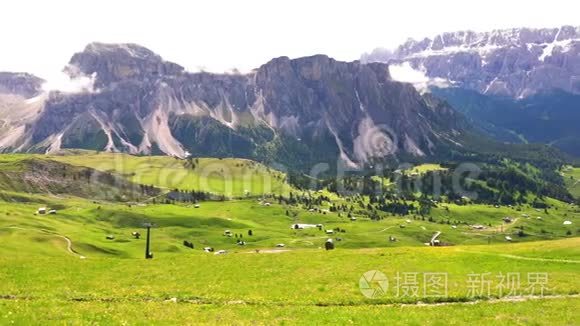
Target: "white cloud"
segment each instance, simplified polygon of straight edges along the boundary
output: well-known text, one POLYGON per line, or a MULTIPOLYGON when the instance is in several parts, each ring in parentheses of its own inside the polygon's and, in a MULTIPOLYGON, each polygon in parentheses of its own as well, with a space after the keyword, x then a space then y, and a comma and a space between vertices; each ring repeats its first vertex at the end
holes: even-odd
POLYGON ((405 62, 401 64, 393 64, 389 66, 389 70, 392 78, 395 80, 402 82, 406 82, 416 84, 426 83, 430 80, 423 72, 412 68, 408 62, 405 62))
POLYGON ((424 72, 413 68, 408 62, 404 62, 400 64, 393 64, 389 65, 389 70, 392 79, 397 81, 409 83, 413 84, 418 91, 423 92, 427 92, 430 86, 445 87, 449 87, 453 82, 440 78, 430 78, 426 76, 424 72))
POLYGON ((91 93, 96 91, 94 85, 96 77, 96 72, 89 76, 83 75, 78 75, 74 77, 71 77, 63 71, 50 77, 46 79, 46 81, 43 85, 43 90, 46 92, 55 91, 59 91, 65 93, 84 93, 88 92, 91 93))

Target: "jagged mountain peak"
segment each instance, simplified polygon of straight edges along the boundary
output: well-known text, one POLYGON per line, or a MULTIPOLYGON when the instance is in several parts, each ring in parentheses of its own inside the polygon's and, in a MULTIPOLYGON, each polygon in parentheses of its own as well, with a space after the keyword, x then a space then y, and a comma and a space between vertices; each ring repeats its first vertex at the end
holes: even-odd
POLYGON ((428 77, 445 79, 458 86, 474 90, 484 94, 488 94, 523 98, 545 90, 558 89, 573 93, 580 93, 580 27, 564 26, 557 28, 544 28, 540 29, 524 28, 503 29, 486 32, 461 31, 441 34, 434 37, 420 40, 410 39, 393 51, 377 49, 361 57, 364 62, 378 62, 409 63, 411 67, 422 72, 428 77))
POLYGON ((287 74, 292 73, 305 80, 320 81, 325 77, 330 78, 343 74, 363 73, 365 72, 375 74, 375 78, 383 82, 391 80, 391 78, 387 64, 375 62, 376 63, 363 64, 359 61, 348 62, 338 61, 326 55, 320 54, 316 55, 291 59, 287 57, 281 57, 273 59, 254 71, 260 75, 264 75, 274 72, 278 74, 287 74))
POLYGON ((162 58, 157 54, 145 47, 134 43, 112 43, 92 42, 87 45, 83 51, 83 52, 88 53, 92 53, 100 55, 107 55, 113 53, 120 53, 130 57, 138 58, 143 59, 152 59, 162 61, 162 58))
POLYGON ((79 148, 126 152, 136 154, 164 154, 182 157, 189 155, 224 157, 230 155, 269 161, 277 160, 303 166, 314 163, 340 161, 354 167, 388 157, 433 155, 450 146, 460 146, 458 137, 462 129, 456 114, 445 105, 422 96, 412 85, 391 80, 388 64, 338 61, 325 55, 317 55, 293 59, 282 57, 273 59, 248 74, 187 73, 181 66, 164 60, 153 52, 139 45, 91 43, 82 51, 73 55, 67 70, 72 77, 92 76, 99 91, 52 94, 41 102, 20 104, 28 115, 16 125, 10 112, 0 107, 0 120, 9 127, 0 130, 0 151, 19 151, 53 152, 63 148, 79 148))
POLYGON ((22 96, 26 98, 31 98, 38 95, 42 92, 42 86, 45 81, 43 79, 28 73, 16 72, 0 72, 0 94, 12 94, 22 96))
POLYGON ((65 70, 71 77, 75 78, 81 75, 96 75, 96 86, 101 87, 108 84, 129 79, 141 79, 154 78, 165 75, 176 75, 180 74, 184 71, 183 67, 175 63, 164 61, 161 56, 142 46, 130 43, 111 44, 105 43, 91 43, 86 46, 84 50, 74 54, 65 70))
POLYGON ((439 51, 449 48, 459 47, 468 48, 515 47, 547 44, 554 42, 580 39, 580 27, 568 26, 564 26, 557 28, 544 28, 540 29, 526 28, 499 29, 486 32, 475 32, 470 30, 444 33, 437 35, 432 38, 425 38, 419 41, 414 39, 409 39, 403 44, 399 46, 395 52, 397 56, 414 55, 420 55, 420 51, 439 51))

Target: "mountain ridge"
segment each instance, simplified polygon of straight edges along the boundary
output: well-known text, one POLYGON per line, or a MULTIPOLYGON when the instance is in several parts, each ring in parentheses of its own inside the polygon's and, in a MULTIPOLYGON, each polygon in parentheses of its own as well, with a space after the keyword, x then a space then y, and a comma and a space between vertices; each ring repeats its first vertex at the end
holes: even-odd
POLYGON ((0 131, 0 151, 55 152, 62 148, 80 148, 143 154, 161 153, 181 157, 192 155, 236 156, 265 160, 294 160, 303 165, 340 160, 348 166, 357 167, 390 156, 407 155, 420 157, 432 155, 441 148, 460 146, 461 117, 446 105, 418 93, 412 85, 395 81, 391 78, 388 65, 379 63, 341 62, 322 54, 294 59, 283 57, 273 59, 247 74, 190 73, 177 64, 164 60, 149 49, 133 44, 113 44, 91 43, 82 51, 73 55, 65 71, 72 79, 90 78, 94 88, 74 93, 52 92, 33 98, 19 97, 22 111, 32 112, 24 119, 13 119, 15 105, 6 105, 0 112, 3 127, 0 131))
POLYGON ((518 98, 523 98, 549 88, 555 88, 578 94, 580 90, 580 26, 564 26, 557 28, 519 28, 496 30, 485 32, 462 31, 445 33, 420 40, 409 39, 393 51, 377 49, 361 57, 362 62, 384 62, 399 63, 408 62, 412 68, 424 72, 427 77, 448 79, 457 86, 478 91, 484 94, 507 96, 518 98))

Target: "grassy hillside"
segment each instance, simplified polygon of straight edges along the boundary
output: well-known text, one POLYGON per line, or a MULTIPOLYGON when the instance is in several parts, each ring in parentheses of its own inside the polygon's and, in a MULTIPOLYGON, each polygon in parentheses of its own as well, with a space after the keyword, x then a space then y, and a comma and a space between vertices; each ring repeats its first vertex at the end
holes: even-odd
POLYGON ((289 187, 285 182, 285 174, 250 160, 226 158, 222 159, 210 158, 200 158, 186 161, 164 156, 133 156, 125 154, 101 153, 97 154, 93 153, 80 155, 51 156, 50 159, 75 165, 90 167, 98 170, 118 173, 123 175, 133 182, 141 184, 154 185, 162 188, 205 191, 228 196, 260 195, 266 193, 288 193, 289 187))
MULTIPOLYGON (((121 202, 125 189, 140 192, 125 185, 131 185, 127 181, 101 182, 99 178, 87 178, 75 176, 78 171, 112 171, 136 182, 171 187, 188 187, 195 183, 231 185, 239 196, 244 190, 269 188, 259 180, 275 180, 278 189, 291 189, 284 183, 283 174, 249 161, 198 159, 194 168, 183 165, 189 162, 165 157, 136 157, 120 154, 94 154, 79 156, 60 156, 48 157, 21 155, 0 155, 0 227, 20 227, 32 230, 8 229, 3 232, 16 241, 5 240, 5 245, 14 249, 22 247, 17 239, 25 238, 42 247, 48 236, 46 230, 58 235, 69 237, 80 254, 116 257, 142 257, 143 243, 130 237, 133 231, 142 230, 143 223, 152 221, 156 226, 156 252, 187 252, 191 250, 182 246, 183 240, 192 241, 197 249, 207 246, 231 250, 273 249, 277 244, 284 243, 286 249, 322 247, 329 237, 335 239, 338 248, 362 248, 420 246, 430 242, 433 235, 440 232, 439 241, 451 245, 505 243, 508 236, 514 242, 562 239, 578 235, 580 208, 548 198, 543 201, 550 207, 545 209, 534 208, 528 204, 509 206, 500 206, 480 204, 441 203, 431 208, 427 217, 413 213, 403 216, 368 208, 368 199, 342 198, 327 192, 301 192, 293 189, 294 197, 299 196, 308 200, 291 204, 275 198, 201 202, 198 208, 191 203, 178 203, 168 204, 163 200, 150 199, 154 194, 146 194, 131 204, 121 202), (217 163, 230 169, 231 179, 215 178, 201 172, 217 163), (293 223, 322 224, 320 229, 291 230, 293 223), (41 207, 58 209, 57 215, 40 215, 35 212, 41 207), (349 206, 351 210, 331 211, 332 206, 349 206), (240 238, 223 236, 225 230, 230 230, 240 238), (329 197, 330 201, 313 202, 319 196, 329 197), (106 235, 115 235, 115 240, 107 240, 106 235), (238 246, 238 241, 245 241, 245 246, 238 246), (511 222, 505 222, 504 217, 510 217, 511 222), (332 230, 334 234, 327 234, 326 230, 332 230), (44 239, 35 240, 40 234, 44 239)), ((439 165, 421 165, 416 171, 439 169, 439 165)), ((47 243, 53 245, 60 242, 57 236, 47 243)), ((407 203, 419 206, 418 201, 407 203)), ((26 247, 18 249, 26 253, 26 247)))
POLYGON ((42 248, 52 247, 58 256, 64 249, 62 240, 51 234, 69 237, 76 252, 85 256, 123 257, 138 258, 143 255, 143 239, 137 240, 130 235, 134 230, 143 233, 143 223, 154 222, 155 245, 153 250, 160 253, 187 253, 192 250, 181 245, 184 240, 193 241, 197 251, 206 246, 237 251, 270 250, 280 243, 285 244, 285 249, 320 248, 329 237, 335 239, 337 248, 363 248, 417 246, 424 246, 436 232, 441 232, 439 239, 443 242, 454 245, 471 244, 506 243, 506 236, 512 237, 512 242, 563 239, 578 235, 578 209, 558 202, 553 203, 553 208, 546 211, 538 211, 530 207, 521 209, 480 205, 464 205, 447 204, 433 209, 429 219, 415 216, 384 216, 383 220, 374 221, 356 213, 357 220, 351 221, 347 216, 323 210, 312 212, 305 206, 289 206, 272 201, 270 207, 256 200, 246 200, 202 202, 197 209, 193 205, 143 204, 134 205, 87 200, 71 197, 50 197, 7 192, 1 192, 0 226, 3 237, 3 246, 24 253, 42 248), (290 229, 294 223, 323 224, 322 231, 316 228, 301 230, 290 229), (37 215, 38 207, 57 208, 57 215, 37 215), (224 230, 229 230, 241 238, 224 236, 224 230), (506 224, 502 219, 508 215, 514 221, 506 224), (476 224, 484 225, 485 229, 473 229, 476 224), (237 246, 237 240, 245 241, 245 246, 237 246), (335 234, 327 235, 325 230, 335 230, 335 234), (563 225, 566 220, 572 221, 573 225, 563 225), (114 240, 105 239, 107 235, 114 235, 114 240), (389 241, 389 237, 395 237, 396 241, 389 241), (25 230, 11 228, 19 227, 25 230))
POLYGON ((78 197, 118 201, 139 201, 158 194, 159 190, 151 189, 146 193, 136 184, 132 183, 121 176, 104 171, 100 171, 87 167, 77 166, 51 160, 45 157, 37 155, 0 155, 0 191, 41 194, 48 195, 72 195, 78 197))
MULTIPOLYGON (((0 155, 0 324, 77 323, 109 324, 162 322, 172 324, 196 323, 245 324, 363 323, 428 324, 499 323, 574 324, 576 307, 580 306, 578 268, 580 263, 579 208, 547 197, 545 210, 528 205, 500 206, 479 204, 439 203, 424 217, 413 214, 402 216, 372 211, 381 217, 371 221, 366 206, 368 198, 339 196, 326 190, 315 192, 292 190, 293 196, 304 199, 293 204, 268 196, 264 198, 244 198, 247 189, 250 195, 273 192, 286 193, 290 191, 283 174, 250 161, 229 159, 220 160, 206 159, 187 161, 164 157, 135 157, 118 154, 93 154, 81 156, 0 155), (231 173, 231 194, 242 199, 169 204, 149 193, 143 200, 123 201, 118 196, 104 198, 96 196, 100 191, 111 191, 125 184, 151 184, 166 188, 192 189, 227 193, 227 173, 231 173), (416 295, 401 295, 396 292, 397 273, 417 273, 420 287, 424 285, 424 274, 434 272, 447 273, 448 293, 444 296, 429 296, 420 290, 416 295), (360 293, 359 282, 362 274, 370 270, 379 270, 388 277, 389 286, 385 295, 368 299, 360 293), (520 299, 508 298, 497 287, 499 273, 516 273, 521 276, 520 299), (530 291, 528 273, 547 273, 549 281, 545 294, 551 298, 540 298, 530 291), (490 273, 490 293, 470 294, 469 274, 490 273), (146 222, 152 222, 152 260, 144 260, 146 222), (100 178, 82 178, 86 170, 108 176, 122 175, 121 181, 107 183, 100 178), (293 223, 321 225, 321 229, 292 230, 293 223), (426 247, 435 234, 446 247, 426 247), (355 206, 348 213, 330 210, 335 205, 355 206), (228 251, 222 255, 203 252, 205 246, 228 251), (330 251, 322 249, 330 237, 337 249, 330 251), (38 214, 39 207, 57 210, 56 214, 38 214), (273 182, 274 188, 263 184, 264 175, 273 182), (184 246, 183 241, 193 242, 193 249, 184 246), (141 238, 132 237, 132 232, 141 232, 141 238), (460 302, 482 300, 474 305, 460 302), (317 202, 321 195, 330 199, 317 202)), ((441 167, 436 165, 421 165, 416 171, 421 174, 441 167)))
POLYGON ((563 169, 562 173, 567 187, 570 192, 575 198, 580 199, 580 168, 568 167, 567 167, 563 169))

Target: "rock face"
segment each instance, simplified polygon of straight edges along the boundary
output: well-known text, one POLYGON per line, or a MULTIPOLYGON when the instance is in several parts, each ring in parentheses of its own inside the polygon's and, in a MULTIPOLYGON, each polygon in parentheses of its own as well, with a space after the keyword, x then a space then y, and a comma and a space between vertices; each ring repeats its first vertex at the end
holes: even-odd
POLYGON ((545 90, 558 89, 575 94, 580 94, 580 27, 564 26, 560 28, 542 29, 519 28, 479 33, 465 31, 446 33, 418 41, 410 39, 393 52, 378 49, 362 57, 362 62, 408 62, 412 67, 425 73, 428 77, 447 79, 459 87, 473 90, 485 94, 524 98, 545 90))
POLYGON ((26 136, 26 130, 30 124, 34 122, 38 117, 44 106, 44 99, 42 87, 44 80, 30 74, 24 73, 18 73, 0 72, 0 151, 4 149, 17 150, 23 149, 26 136))
POLYGON ((117 44, 91 43, 81 52, 74 54, 70 61, 68 66, 65 68, 71 77, 78 77, 78 75, 91 75, 98 72, 98 77, 97 87, 106 86, 119 81, 130 79, 151 80, 168 75, 177 75, 184 71, 184 68, 174 63, 164 61, 161 57, 150 50, 141 46, 134 44, 117 44))
POLYGON ((44 82, 44 80, 33 75, 26 73, 22 73, 0 72, 0 94, 8 94, 17 95, 29 98, 39 95, 42 91, 42 85, 44 82))
MULTIPOLYGON (((450 147, 459 146, 463 125, 462 119, 444 103, 428 95, 420 95, 412 85, 392 81, 387 65, 380 63, 340 62, 323 55, 294 59, 283 57, 274 59, 248 74, 189 73, 177 64, 165 61, 148 49, 132 44, 106 44, 94 43, 73 56, 66 70, 71 77, 93 76, 96 90, 74 94, 53 92, 47 95, 40 109, 29 110, 36 113, 21 126, 18 133, 0 134, 0 149, 7 151, 32 151, 49 152, 64 148, 82 148, 145 154, 164 154, 182 157, 190 155, 237 156, 304 166, 317 162, 332 162, 338 158, 347 165, 356 166, 393 156, 428 156, 450 147)), ((13 125, 13 120, 3 119, 6 125, 13 125)), ((29 106, 31 101, 24 99, 25 104, 29 106)), ((26 93, 24 98, 30 97, 33 93, 26 93)))

